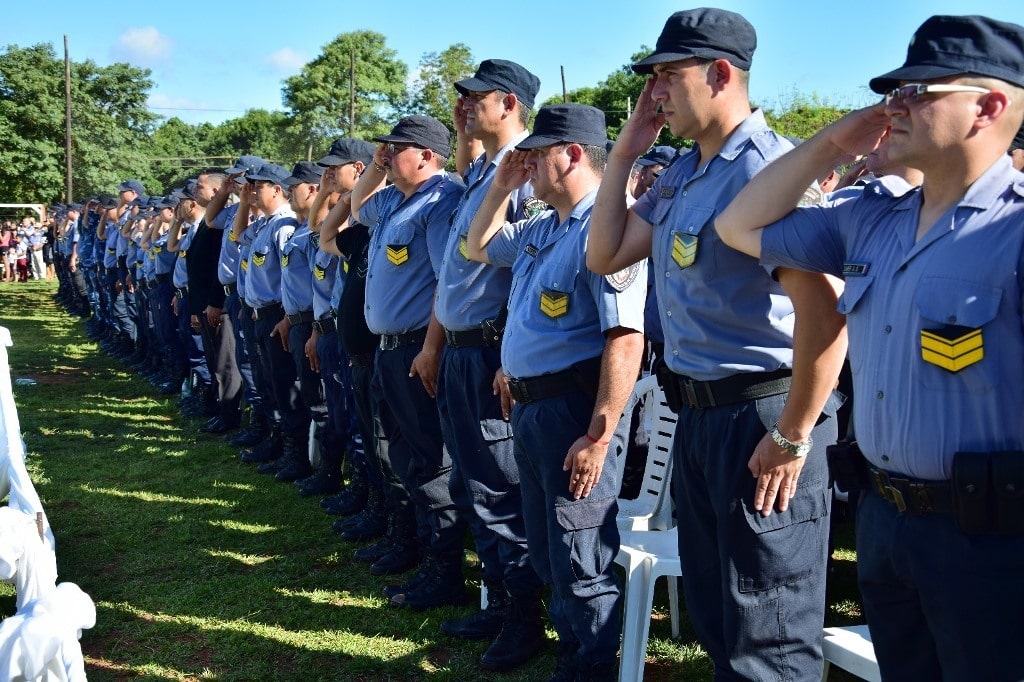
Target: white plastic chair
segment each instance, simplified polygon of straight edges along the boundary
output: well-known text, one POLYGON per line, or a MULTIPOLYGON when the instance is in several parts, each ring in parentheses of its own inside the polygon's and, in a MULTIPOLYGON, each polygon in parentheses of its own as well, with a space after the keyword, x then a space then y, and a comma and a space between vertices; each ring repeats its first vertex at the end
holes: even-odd
POLYGON ((867 624, 847 627, 829 627, 824 629, 822 649, 825 662, 822 680, 827 681, 831 665, 835 665, 862 679, 872 682, 881 682, 881 677, 867 624))
MULTIPOLYGON (((671 448, 677 417, 667 405, 664 393, 658 385, 655 376, 650 375, 637 382, 628 405, 633 405, 636 400, 643 401, 645 421, 643 427, 648 433, 648 450, 640 494, 633 501, 619 497, 617 523, 620 530, 664 530, 673 526, 671 498, 669 494, 672 462, 671 448)), ((632 414, 627 414, 624 418, 629 419, 632 414)))
POLYGON ((626 569, 626 582, 623 595, 625 605, 623 619, 623 631, 620 655, 619 682, 637 682, 642 679, 649 633, 655 583, 659 577, 668 576, 671 621, 673 637, 679 637, 679 604, 675 578, 681 575, 681 564, 678 549, 678 536, 674 528, 665 530, 627 530, 621 532, 620 551, 615 560, 626 569))

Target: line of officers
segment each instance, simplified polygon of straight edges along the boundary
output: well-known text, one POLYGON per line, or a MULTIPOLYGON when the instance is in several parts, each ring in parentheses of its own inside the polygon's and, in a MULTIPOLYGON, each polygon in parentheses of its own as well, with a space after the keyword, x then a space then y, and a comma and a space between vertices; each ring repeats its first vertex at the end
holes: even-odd
POLYGON ((650 79, 610 152, 603 112, 577 103, 542 107, 526 131, 540 81, 522 65, 485 59, 472 78, 456 82, 455 148, 445 125, 427 116, 407 116, 374 143, 338 139, 324 158, 288 169, 247 156, 222 173, 205 173, 171 197, 144 202, 134 180, 122 183, 120 196, 69 211, 60 247, 63 295, 73 303, 88 296, 111 350, 127 354, 141 342, 173 356, 165 310, 177 313, 181 360, 170 360, 172 382, 191 361, 189 336, 200 335, 217 412, 203 427, 212 431, 237 426, 238 390, 253 409, 242 459, 310 491, 338 480, 342 451, 352 456, 352 483, 323 504, 335 514, 363 510, 335 524, 346 539, 380 538, 353 555, 380 576, 418 570, 384 591, 393 606, 419 610, 465 602, 462 541, 468 528, 481 558, 487 607, 440 625, 448 635, 492 640, 479 664, 487 670, 510 670, 537 656, 544 644, 542 592, 559 645, 551 680, 614 680, 621 625, 620 585, 612 566, 618 547, 619 453, 628 445, 620 417, 640 369, 646 334, 661 348, 661 384, 679 416, 673 447, 677 530, 689 618, 720 679, 820 679, 831 494, 825 447, 838 438, 836 382, 848 348, 843 312, 850 318, 857 424, 865 452, 851 461, 865 487, 858 518, 858 569, 865 607, 884 677, 971 679, 1018 679, 1021 667, 1010 613, 1020 605, 1020 442, 1014 393, 989 391, 1002 358, 1021 345, 1018 221, 1021 178, 1005 154, 1024 107, 1024 28, 982 17, 932 17, 917 30, 903 66, 870 82, 885 102, 851 114, 794 150, 749 104, 748 77, 757 42, 753 26, 736 13, 701 7, 671 14, 651 55, 631 67, 650 79), (924 173, 923 189, 885 175, 795 208, 816 180, 856 154, 882 152, 924 173), (695 145, 676 154, 650 187, 635 188, 636 164, 664 126, 695 145), (308 479, 307 433, 322 403, 321 471, 308 479), (138 249, 133 273, 127 244, 122 273, 118 233, 138 249), (92 241, 91 269, 79 245, 92 241), (993 234, 1012 247, 992 249, 993 234), (963 165, 942 156, 962 152, 963 165))

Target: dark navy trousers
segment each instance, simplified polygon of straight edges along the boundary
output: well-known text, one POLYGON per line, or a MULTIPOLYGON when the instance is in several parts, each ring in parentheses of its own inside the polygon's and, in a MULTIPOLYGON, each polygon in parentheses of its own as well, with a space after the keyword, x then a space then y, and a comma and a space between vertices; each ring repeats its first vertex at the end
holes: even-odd
POLYGON ((815 444, 798 478, 798 489, 786 512, 774 511, 766 518, 753 508, 756 481, 747 466, 756 446, 778 419, 787 398, 784 394, 741 403, 705 409, 681 408, 673 445, 679 544, 687 609, 697 635, 715 665, 715 680, 821 680, 823 664, 821 651, 831 495, 824 449, 838 438, 835 413, 842 401, 833 396, 812 435, 815 444))

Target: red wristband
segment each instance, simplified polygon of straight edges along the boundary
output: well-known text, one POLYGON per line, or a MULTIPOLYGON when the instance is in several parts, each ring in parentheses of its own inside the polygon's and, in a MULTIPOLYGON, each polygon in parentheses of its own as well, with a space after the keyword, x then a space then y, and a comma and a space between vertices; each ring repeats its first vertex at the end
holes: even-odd
POLYGON ((585 436, 591 443, 601 445, 609 445, 611 441, 601 441, 591 436, 588 431, 585 436))

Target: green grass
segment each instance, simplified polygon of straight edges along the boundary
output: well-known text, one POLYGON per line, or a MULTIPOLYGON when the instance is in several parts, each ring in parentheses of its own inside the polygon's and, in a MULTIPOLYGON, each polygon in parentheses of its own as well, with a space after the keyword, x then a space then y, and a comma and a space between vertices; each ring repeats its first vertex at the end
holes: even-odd
MULTIPOLYGON (((56 536, 60 580, 78 583, 97 603, 97 625, 81 638, 90 680, 508 680, 544 680, 554 665, 554 634, 547 654, 514 675, 487 675, 475 664, 488 643, 456 641, 439 633, 440 621, 471 609, 446 608, 419 614, 387 607, 380 589, 386 582, 349 558, 355 546, 338 540, 315 500, 299 498, 291 487, 254 473, 220 437, 197 437, 193 424, 177 416, 175 400, 155 396, 152 387, 97 350, 79 323, 63 314, 52 302, 53 283, 0 284, 0 325, 9 327, 16 345, 9 349, 13 377, 33 377, 39 385, 14 389, 22 428, 30 455, 28 465, 56 536)), ((681 641, 671 640, 663 585, 656 600, 646 671, 646 680, 710 679, 711 667, 685 619, 681 641)), ((846 531, 840 539, 829 594, 828 624, 859 622, 851 536, 846 531)), ((14 613, 13 588, 0 584, 0 617, 14 613)), ((466 578, 475 584, 480 574, 471 553, 466 578)))

